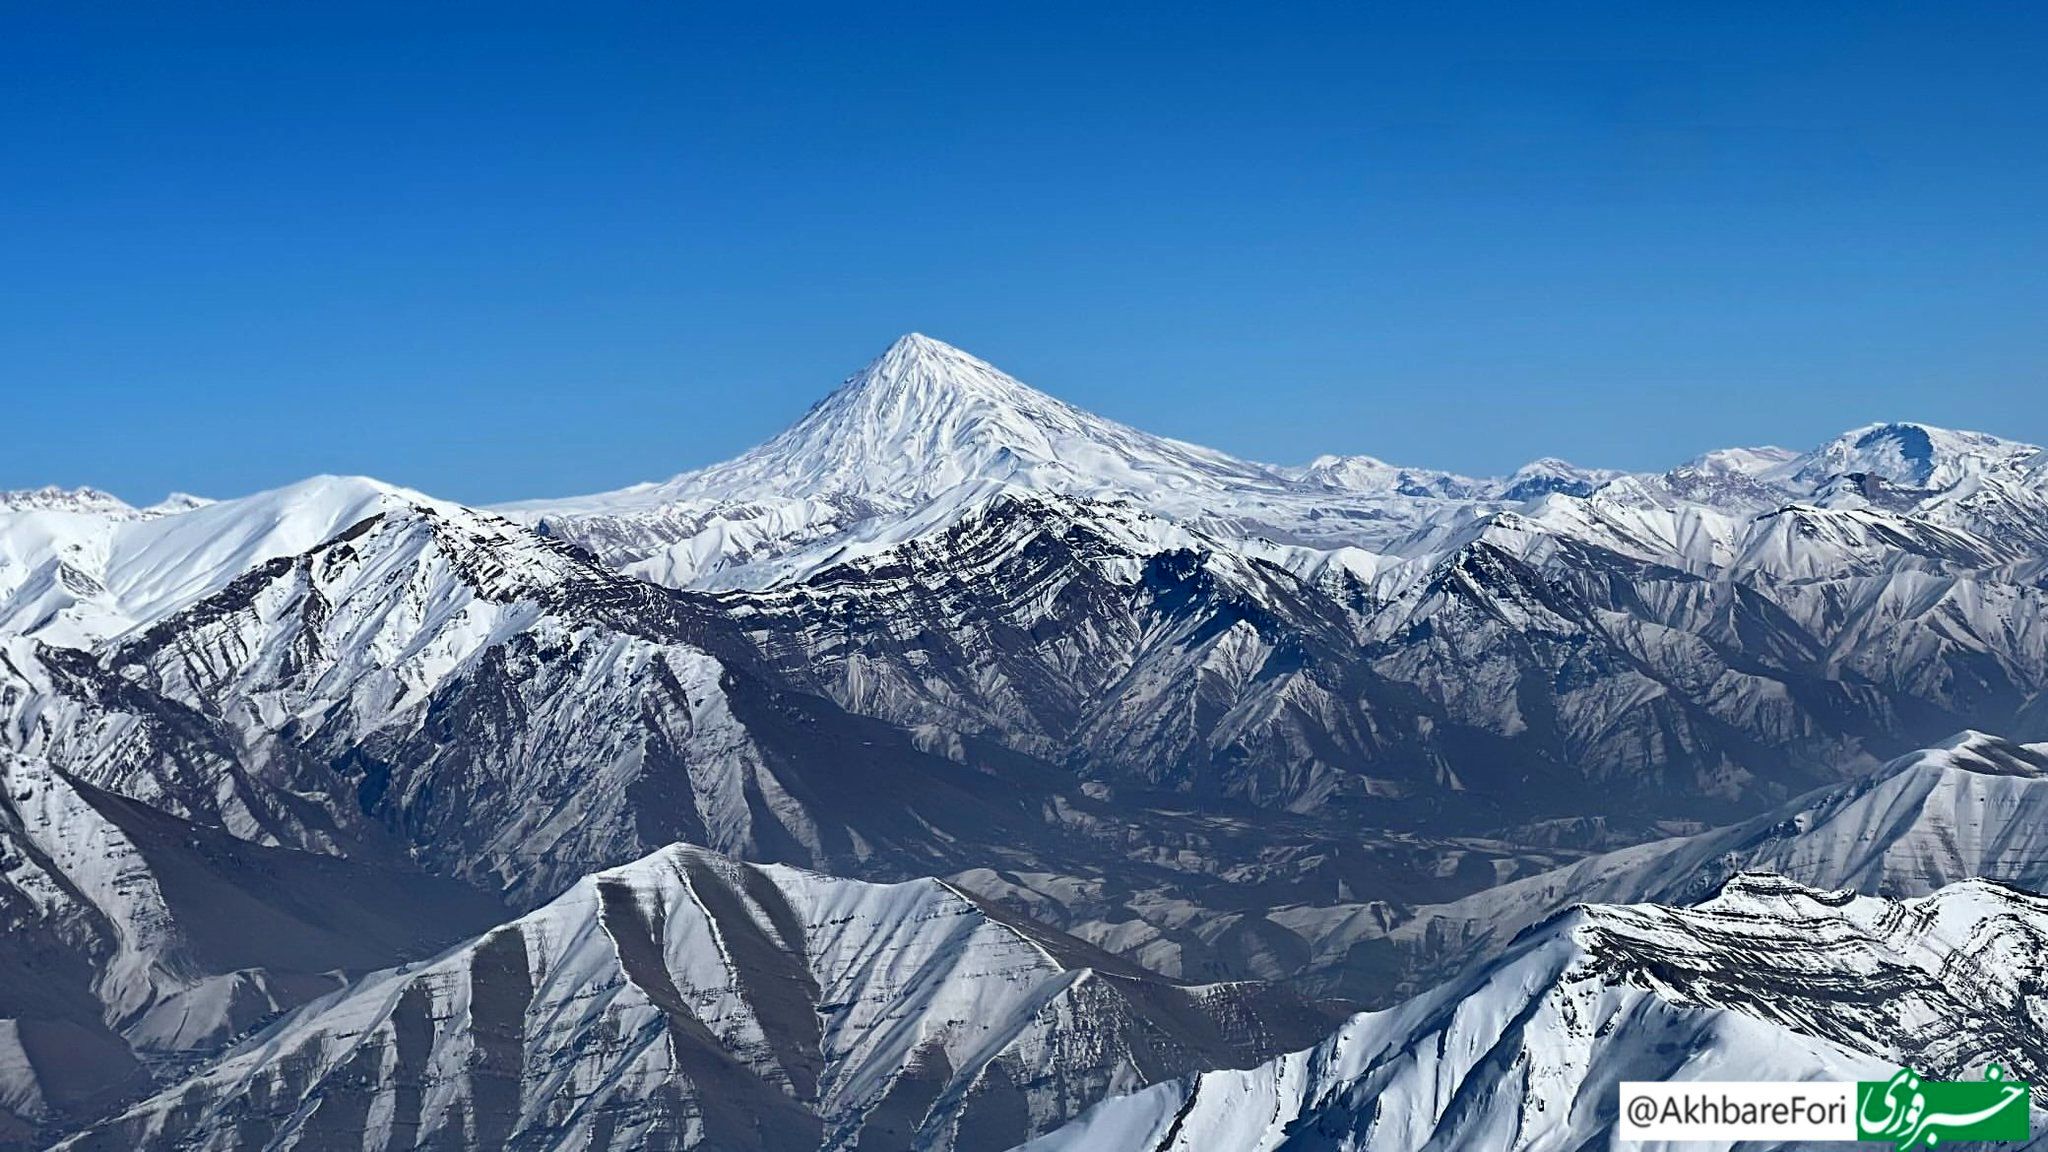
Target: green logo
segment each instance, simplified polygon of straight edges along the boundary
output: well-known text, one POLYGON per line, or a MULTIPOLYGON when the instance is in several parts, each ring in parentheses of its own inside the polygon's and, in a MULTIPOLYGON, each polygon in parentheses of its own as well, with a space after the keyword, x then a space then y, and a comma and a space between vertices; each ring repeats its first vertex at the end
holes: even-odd
POLYGON ((1909 1070, 1902 1070, 1887 1082, 1860 1082, 1857 1086, 1857 1125, 1859 1138, 1890 1140, 1902 1152, 1956 1140, 1995 1141, 2025 1141, 2030 1135, 2029 1084, 2004 1079, 2004 1068, 1992 1063, 1981 1081, 1930 1081, 1909 1070))

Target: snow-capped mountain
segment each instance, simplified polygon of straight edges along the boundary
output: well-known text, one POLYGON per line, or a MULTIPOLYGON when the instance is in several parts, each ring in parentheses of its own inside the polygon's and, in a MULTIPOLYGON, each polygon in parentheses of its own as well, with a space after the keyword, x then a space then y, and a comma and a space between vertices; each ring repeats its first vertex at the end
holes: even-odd
POLYGON ((0 564, 0 586, 11 590, 0 690, 10 743, 96 785, 256 841, 330 852, 351 850, 373 835, 330 748, 311 748, 284 733, 314 735, 331 724, 361 735, 422 704, 442 680, 533 619, 535 599, 593 572, 582 560, 509 524, 393 487, 356 479, 322 478, 267 493, 144 520, 37 512, 0 526, 10 563, 0 564))
POLYGON ((917 750, 913 737, 760 680, 757 657, 707 605, 610 571, 574 550, 498 518, 364 481, 323 482, 167 517, 139 546, 117 532, 103 572, 160 571, 143 561, 172 542, 187 559, 155 583, 107 579, 95 605, 103 639, 74 649, 82 630, 48 629, 13 638, 0 683, 11 742, 99 786, 259 842, 353 855, 392 841, 419 862, 529 903, 550 896, 580 874, 680 838, 753 857, 916 875, 947 863, 939 847, 954 824, 996 837, 1034 823, 1040 788, 960 773, 957 764, 917 750))
MULTIPOLYGON (((1726 508, 1679 497, 1671 477, 1614 477, 1543 460, 1471 497, 1455 478, 1339 493, 1337 468, 1314 477, 1246 463, 1089 417, 933 340, 907 336, 777 440, 734 462, 642 489, 521 513, 641 574, 680 584, 685 569, 763 586, 662 602, 655 616, 690 615, 697 635, 745 633, 717 658, 830 697, 844 709, 947 739, 978 738, 1098 776, 1311 809, 1338 797, 1445 800, 1493 821, 1672 796, 1669 817, 1704 796, 1721 816, 1750 811, 1964 725, 2028 731, 2048 663, 2048 632, 2025 538, 1876 506, 1746 505, 1760 491, 1821 499, 1852 475, 1829 470, 1929 458, 1911 480, 2020 483, 2035 452, 1984 436, 1867 429, 1798 459, 1763 450, 1712 455, 1679 472, 1755 483, 1726 508), (702 505, 717 523, 647 552, 627 537, 702 505), (1533 797, 1552 810, 1517 813, 1533 797)), ((478 514, 366 482, 325 481, 138 523, 105 515, 29 513, 0 536, 15 554, 0 570, 9 630, 60 646, 141 649, 140 634, 261 566, 305 555, 383 508, 424 509, 452 524, 478 514)), ((411 640, 397 679, 378 646, 348 651, 307 712, 287 714, 267 695, 263 729, 317 730, 344 680, 351 711, 403 710, 529 626, 474 602, 411 640)), ((471 534, 515 573, 574 563, 498 526, 471 534)), ((255 673, 237 660, 212 653, 205 686, 165 681, 164 693, 189 708, 255 673)), ((579 571, 579 587, 603 601, 602 581, 579 571)), ((375 640, 362 630, 322 651, 375 640)), ((345 727, 384 730, 375 715, 345 727)))
POLYGON ((58 645, 80 647, 142 628, 223 587, 236 578, 268 562, 301 553, 380 512, 400 505, 451 507, 415 493, 362 478, 318 477, 280 489, 237 500, 215 503, 185 499, 144 511, 88 489, 75 492, 46 490, 0 500, 0 633, 27 636, 58 645))
POLYGON ((1557 458, 1545 457, 1524 465, 1495 486, 1488 494, 1499 500, 1518 503, 1554 494, 1573 496, 1587 496, 1607 482, 1624 474, 1613 469, 1586 469, 1557 458))
MULTIPOLYGON (((1316 477, 1232 460, 1087 416, 935 341, 906 337, 782 437, 728 466, 530 516, 556 536, 703 503, 722 525, 684 549, 765 586, 680 594, 632 577, 647 557, 594 528, 577 538, 627 566, 626 575, 496 517, 370 481, 330 479, 153 517, 42 509, 0 516, 0 587, 8 637, 0 687, 8 741, 98 785, 262 842, 343 853, 380 840, 530 904, 581 874, 681 837, 739 854, 881 877, 990 871, 989 886, 1067 927, 1204 975, 1287 968, 1288 933, 1229 944, 1223 887, 1248 867, 1286 904, 1392 885, 1425 904, 1560 862, 1552 820, 1603 817, 1614 840, 1658 835, 1658 820, 1742 817, 1964 726, 2038 732, 2048 635, 2028 539, 1889 508, 1752 501, 1819 499, 1891 449, 1840 447, 1913 435, 1869 429, 1799 458, 1767 449, 1717 453, 1664 477, 1608 477, 1544 462, 1504 481, 1412 476, 1423 496, 1326 467, 1316 477), (1736 498, 1681 496, 1680 473, 1753 483, 1736 498), (1286 851, 1230 829, 1244 803, 1265 813, 1286 851), (1202 825, 1203 848, 1160 870, 1185 818, 1202 825), (849 760, 894 782, 880 791, 844 788, 849 760), (1510 508, 1499 493, 1542 476, 1561 482, 1510 508), (799 520, 747 519, 771 504, 799 520)), ((1929 483, 2019 485, 2035 472, 2024 445, 1930 432, 1929 483)))
MULTIPOLYGON (((1806 883, 1912 897, 1972 876, 2041 885, 2036 748, 1973 736, 1895 761, 1962 728, 2048 738, 2048 452, 2009 440, 1908 424, 1870 425, 1807 452, 1729 448, 1658 474, 1623 474, 1543 459, 1501 478, 1471 478, 1351 456, 1273 467, 1144 433, 1047 397, 959 350, 916 335, 899 341, 779 437, 732 462, 613 494, 481 511, 368 479, 326 477, 219 503, 179 497, 142 510, 90 489, 0 496, 0 754, 11 791, 0 824, 0 971, 50 971, 36 997, 0 995, 0 1146, 90 1118, 152 1077, 177 1074, 246 1027, 340 982, 296 952, 236 952, 202 909, 252 900, 283 942, 360 931, 346 968, 381 966, 459 931, 410 918, 425 897, 329 914, 341 875, 549 916, 584 880, 681 840, 750 864, 725 870, 794 865, 876 885, 941 875, 956 895, 1046 924, 1164 977, 1201 982, 1260 978, 1375 1005, 1502 960, 1512 939, 1577 901, 1691 903, 1740 869, 1769 869, 1806 883), (267 878, 261 894, 236 886, 239 868, 267 878)), ((498 1061, 505 1029, 453 1026, 425 1048, 407 994, 453 1011, 468 975, 506 959, 483 938, 383 1001, 337 990, 302 1022, 346 1006, 390 1037, 330 1068, 333 1017, 241 1067, 277 1099, 377 1072, 391 1088, 272 1122, 402 1135, 420 1083, 452 1084, 430 1123, 460 1126, 506 1084, 490 1075, 398 1076, 420 1059, 498 1061)), ((668 1072, 586 1067, 630 1105, 603 1125, 691 1114, 668 1072)), ((815 1147, 862 1104, 816 1095, 783 1116, 815 1147)), ((1033 1119, 1053 1116, 1015 1079, 945 1099, 1033 1119)), ((574 1093, 518 1114, 534 1141, 548 1140, 574 1093)), ((796 1082, 745 1056, 747 1092, 796 1082)), ((152 1104, 152 1134, 193 1120, 152 1104)), ((733 1019, 761 1007, 734 984, 733 1019)), ((598 1032, 545 1040, 605 1047, 598 1032)))
MULTIPOLYGON (((1175 643, 1179 665, 1222 667, 1163 628, 1093 618, 1101 596, 1029 599, 1065 582, 988 573, 985 555, 946 552, 985 540, 993 510, 1059 504, 1039 539, 1059 539, 1066 523, 1096 538, 1089 565, 1139 589, 1167 553, 1210 573, 1274 565, 1294 577, 1231 591, 1237 603, 1280 616, 1298 645, 1263 640, 1235 657, 1244 689, 1229 687, 1191 737, 1199 752, 1287 778, 1255 789, 1278 804, 1318 804, 1335 779, 1387 776, 1396 730, 1490 748, 1484 758, 1535 786, 1606 794, 1621 777, 1751 810, 1965 726, 2032 733, 2048 662, 2039 572, 2048 547, 2048 486, 2037 449, 1993 437, 1897 424, 1860 429, 1806 454, 1751 448, 1712 453, 1661 476, 1620 475, 1542 459, 1501 480, 1475 481, 1357 458, 1323 458, 1304 469, 1269 468, 1163 440, 1079 412, 956 350, 917 335, 900 341, 782 436, 733 462, 616 494, 514 507, 513 514, 589 547, 627 571, 668 585, 719 588, 762 630, 781 612, 798 635, 756 636, 783 669, 849 707, 898 722, 998 732, 1014 746, 1154 779, 1193 776, 1186 745, 1129 746, 1121 718, 1175 713, 1156 685, 1193 690, 1190 674, 1160 671, 1153 647, 1175 643), (1027 700, 1044 674, 976 682, 990 635, 1039 636, 1050 630, 1089 641, 1088 671, 1118 684, 1111 698, 1077 684, 1066 694, 1098 701, 1125 747, 1104 753, 1094 720, 1063 699, 1027 700), (856 618, 824 642, 806 620, 892 600, 901 604, 864 637, 856 618), (1297 649, 1348 631, 1341 675, 1297 661, 1297 649), (964 604, 940 573, 982 571, 971 591, 1010 606, 964 604), (904 636, 943 637, 957 653, 891 653, 904 636), (1313 736, 1273 732, 1275 710, 1291 727, 1304 714, 1313 736), (908 600, 885 585, 906 571, 917 594, 908 600), (1231 699, 1280 681, 1287 691, 1231 699)), ((1435 776, 1475 781, 1478 756, 1430 753, 1435 776)))
POLYGON ((1197 1068, 1248 1066, 1327 1027, 1330 1017, 1276 989, 1247 985, 1178 986, 996 909, 938 880, 873 886, 780 866, 758 867, 679 845, 585 879, 545 906, 424 963, 375 974, 256 1035, 208 1070, 63 1145, 72 1149, 383 1147, 571 1149, 952 1149, 1002 1149, 1051 1128, 1102 1098, 1197 1068))
POLYGON ((497 918, 493 901, 460 885, 397 867, 262 847, 93 787, 33 759, 0 752, 0 1070, 0 1146, 12 1147, 17 1137, 57 1132, 148 1086, 148 1073, 178 1071, 212 1055, 257 1022, 338 986, 349 970, 363 971, 425 954, 497 918))
POLYGON ((1871 477, 1898 491, 1924 493, 1947 491, 1976 480, 2021 477, 2041 466, 2041 448, 1977 432, 1955 431, 1908 423, 1878 423, 1855 429, 1804 455, 1763 473, 1763 478, 1783 484, 1790 491, 1814 494, 1826 491, 1841 477, 1871 477))
MULTIPOLYGON (((507 505, 501 511, 587 546, 609 562, 663 583, 693 587, 759 587, 828 563, 840 546, 896 542, 994 487, 1014 487, 1083 498, 1131 502, 1189 525, 1240 537, 1352 542, 1389 540, 1409 531, 1438 497, 1417 495, 1409 488, 1502 499, 1500 483, 1476 485, 1447 474, 1415 473, 1412 484, 1354 484, 1369 466, 1323 461, 1304 470, 1276 468, 1142 432, 1058 401, 950 345, 914 333, 901 338, 781 435, 732 461, 657 483, 587 497, 507 505)), ((1566 465, 1549 463, 1511 483, 1540 486, 1555 466, 1573 487, 1589 478, 1566 465)))
POLYGON ((2031 891, 2048 891, 2048 745, 2019 745, 1972 731, 1905 756, 1864 777, 1821 789, 1738 824, 1596 854, 1554 870, 1502 883, 1449 903, 1405 908, 1385 901, 1272 909, 1265 915, 1272 925, 1296 935, 1308 958, 1293 975, 1306 988, 1417 990, 1499 953, 1518 935, 1574 904, 1654 902, 1684 906, 1704 899, 1738 871, 1767 871, 1811 886, 1895 897, 1925 895, 1963 879, 1987 879, 2031 891))
POLYGON ((1282 473, 1293 479, 1344 491, 1444 499, 1476 498, 1487 493, 1489 486, 1487 482, 1445 472, 1396 466, 1371 456, 1359 455, 1321 455, 1300 469, 1284 469, 1282 473))
MULTIPOLYGON (((459 876, 525 906, 549 897, 580 874, 680 838, 755 859, 785 861, 883 879, 992 867, 1090 888, 1105 902, 1061 921, 1131 920, 1126 903, 1215 897, 1273 844, 1216 821, 1201 861, 1162 867, 1162 854, 1187 841, 1189 817, 1123 811, 1058 766, 975 734, 893 724, 846 711, 786 675, 752 632, 744 606, 677 594, 612 572, 570 549, 483 514, 352 481, 364 516, 300 554, 257 559, 214 591, 81 650, 16 636, 0 669, 0 707, 9 741, 94 785, 259 842, 348 855, 396 853, 436 873, 459 876)), ((1236 966, 1206 944, 1172 970, 1210 977, 1236 966)), ((1369 870, 1398 876, 1433 850, 1405 844, 1369 870)), ((1330 864, 1302 847, 1303 884, 1330 864)), ((250 500, 258 509, 301 505, 270 494, 250 500)), ((1304 823, 1284 834, 1298 843, 1320 836, 1304 823)), ((233 521, 239 501, 206 510, 233 521)))
POLYGON ((1024 1152, 1362 1152, 1508 1152, 1606 1146, 1617 1122, 1620 1080, 1885 1080, 1901 1065, 1940 1079, 1976 1078, 1994 1061, 2035 1084, 2048 1069, 2048 1036, 2035 1003, 2048 945, 2048 899, 1981 881, 1965 881, 1923 898, 1899 901, 1814 890, 1766 874, 1743 874, 1698 907, 1587 905, 1550 922, 1482 970, 1390 1009, 1356 1016, 1321 1044, 1248 1071, 1214 1071, 1105 1102, 1068 1127, 1026 1145, 1024 1152))
POLYGON ((186 493, 172 493, 156 504, 137 508, 111 494, 89 487, 71 489, 55 486, 0 492, 0 513, 36 511, 81 513, 119 519, 141 519, 187 511, 207 505, 213 501, 186 493))
POLYGON ((51 512, 65 512, 121 518, 133 518, 140 515, 139 511, 113 495, 88 487, 69 489, 56 486, 47 486, 36 489, 0 491, 0 514, 36 511, 51 512))
POLYGON ((1662 476, 1632 476, 1543 457, 1502 478, 1478 480, 1438 471, 1397 467, 1368 456, 1321 456, 1302 468, 1270 466, 1142 432, 1068 405, 947 344, 914 333, 903 337, 782 434, 732 461, 658 482, 591 496, 506 505, 508 515, 585 544, 608 562, 675 587, 759 587, 798 577, 834 560, 842 547, 887 544, 942 526, 946 515, 999 486, 1133 505, 1224 539, 1427 558, 1443 534, 1547 497, 1586 498, 1624 479, 1654 489, 1673 513, 1700 506, 1747 517, 1794 502, 1910 513, 1953 527, 1985 528, 2014 500, 2036 513, 2048 481, 2048 459, 2039 448, 1986 435, 1907 424, 1867 425, 1803 455, 1775 448, 1731 449, 1707 454, 1662 476))

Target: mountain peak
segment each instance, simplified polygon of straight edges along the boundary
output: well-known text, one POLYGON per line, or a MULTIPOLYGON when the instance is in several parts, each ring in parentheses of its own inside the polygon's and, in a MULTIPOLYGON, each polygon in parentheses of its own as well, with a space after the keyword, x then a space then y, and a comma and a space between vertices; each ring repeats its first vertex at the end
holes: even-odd
POLYGON ((1057 458, 1059 440, 1076 436, 1092 438, 1113 426, 1028 386, 959 348, 915 332, 901 337, 817 404, 795 425, 733 464, 771 467, 816 494, 911 495, 923 497, 974 478, 1001 480, 1057 458))
POLYGON ((1817 490, 1839 476, 1854 474, 1874 476, 1899 487, 1923 490, 1948 488, 1969 477, 2025 466, 2041 451, 2038 447, 1978 432, 1955 430, 1915 422, 1884 422, 1852 429, 1809 453, 1783 465, 1776 474, 1802 488, 1817 490))
POLYGON ((885 352, 883 356, 900 355, 929 356, 947 354, 966 356, 964 351, 943 341, 932 338, 920 332, 912 331, 899 336, 885 352))
POLYGON ((1899 758, 1887 765, 1886 774, 1928 769, 1935 772, 1959 771, 1989 776, 2006 776, 2040 780, 2048 779, 2048 752, 2039 746, 2019 744, 1994 735, 1974 730, 1964 730, 1936 744, 1899 758))
POLYGON ((900 395, 908 403, 946 403, 964 395, 975 395, 1008 404, 1027 407, 1066 406, 1000 371, 996 367, 954 346, 913 331, 896 339, 882 354, 844 382, 842 386, 813 409, 813 414, 844 398, 900 395))
POLYGON ((42 488, 0 491, 0 512, 33 511, 46 511, 128 516, 135 514, 136 510, 114 495, 89 487, 67 488, 51 485, 42 488))
POLYGON ((1560 458, 1545 456, 1531 461, 1519 468, 1502 482, 1498 495, 1502 500, 1523 501, 1550 494, 1560 494, 1577 497, 1589 495, 1602 484, 1621 475, 1615 470, 1582 468, 1560 458))
POLYGON ((1134 493, 1215 485, 1219 478, 1273 484, 1278 478, 1265 469, 1212 451, 1157 437, 1097 416, 1030 387, 978 357, 920 332, 905 333, 778 436, 732 461, 620 494, 639 505, 677 499, 826 501, 850 510, 915 504, 951 490, 987 484, 1015 484, 1061 491, 1134 493))
POLYGON ((1303 482, 1341 491, 1369 494, 1388 494, 1423 498, 1454 499, 1475 497, 1484 490, 1485 483, 1444 471, 1397 466, 1370 455, 1325 455, 1316 457, 1303 467, 1286 471, 1287 475, 1303 482))

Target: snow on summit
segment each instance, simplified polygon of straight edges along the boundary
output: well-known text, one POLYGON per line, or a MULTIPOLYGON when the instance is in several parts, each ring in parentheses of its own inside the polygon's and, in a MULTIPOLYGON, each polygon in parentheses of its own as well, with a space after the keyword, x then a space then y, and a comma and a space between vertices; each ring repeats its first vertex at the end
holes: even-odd
POLYGON ((397 509, 421 508, 472 518, 478 514, 417 492, 364 477, 316 476, 284 487, 232 500, 210 502, 185 495, 143 511, 89 489, 56 497, 50 489, 0 507, 0 631, 36 635, 51 643, 84 644, 156 621, 269 561, 299 555, 373 516, 397 509))
POLYGON ((926 525, 941 521, 946 507, 964 507, 1002 486, 1139 503, 1179 519, 1200 520, 1214 513, 1242 520, 1274 501, 1306 503, 1313 489, 1262 465, 1127 427, 1041 393, 958 348, 914 332, 899 339, 781 434, 738 458, 664 481, 586 497, 508 505, 500 510, 549 532, 568 536, 629 571, 665 584, 747 584, 807 567, 802 563, 759 564, 850 540, 887 540, 900 533, 899 519, 913 514, 926 525))
POLYGON ((904 335, 769 441, 727 462, 615 492, 487 513, 360 477, 320 477, 239 499, 134 506, 87 488, 0 494, 0 1128, 84 1149, 341 1146, 997 1149, 1042 1136, 1041 1150, 1586 1147, 1605 1143, 1616 1077, 1718 1071, 1846 1075, 2022 1024, 2042 966, 2012 988, 1981 979, 1981 958, 2044 954, 2048 906, 1977 882, 2048 885, 2047 747, 2048 619, 2048 453, 1996 437, 1905 423, 1860 427, 1809 452, 1724 448, 1660 474, 1619 474, 1545 457, 1491 480, 1329 454, 1296 469, 1251 462, 1091 415, 943 342, 904 335), (407 896, 326 910, 369 878, 359 863, 403 886, 438 878, 483 900, 466 928, 407 896), (91 1069, 43 1058, 65 1049, 16 998, 19 972, 52 973, 60 1015, 107 1054, 91 1069), (1334 1017, 1263 982, 1372 1008, 1313 1049, 1334 1017), (291 951, 255 963, 212 942, 266 937, 281 915, 291 951), (130 1075, 159 1078, 74 1109, 49 1103, 130 1075), (344 988, 331 942, 375 931, 344 988), (1875 971, 1899 997, 1837 993, 1875 971), (1890 1014, 1887 997, 1941 1012, 1890 1014))
POLYGON ((655 484, 544 505, 561 510, 601 510, 713 495, 726 499, 777 497, 863 497, 900 505, 921 501, 966 483, 985 480, 1054 488, 1127 487, 1137 491, 1156 483, 1227 482, 1278 485, 1271 470, 1211 450, 1151 435, 1084 411, 1030 387, 956 347, 917 333, 904 335, 777 437, 731 461, 655 484))
MULTIPOLYGON (((921 334, 905 334, 777 437, 733 460, 663 481, 585 497, 507 505, 501 510, 544 531, 568 536, 637 575, 675 586, 747 586, 789 577, 828 560, 843 543, 887 543, 909 532, 908 519, 927 529, 999 488, 1020 488, 1088 499, 1132 503, 1168 520, 1238 539, 1256 538, 1288 545, 1316 541, 1384 543, 1414 528, 1427 511, 1487 494, 1487 485, 1445 473, 1391 468, 1369 458, 1324 457, 1305 469, 1277 468, 1142 431, 1093 414, 1032 388, 967 352, 921 334)), ((1570 470, 1570 487, 1584 487, 1606 475, 1570 470)))
POLYGON ((0 513, 32 511, 48 511, 119 516, 133 516, 137 511, 125 502, 110 494, 90 487, 71 489, 51 485, 33 489, 0 491, 0 513))
POLYGON ((1924 489, 1946 488, 1970 477, 2023 468, 2042 451, 2038 447, 1978 432, 1950 430, 1917 423, 1882 423, 1851 430, 1811 452, 1782 466, 1777 475, 1790 481, 1816 487, 1839 475, 1869 474, 1901 487, 1924 489))
POLYGON ((959 348, 913 332, 901 337, 781 434, 734 459, 669 479, 594 495, 505 505, 499 510, 548 534, 567 537, 633 575, 674 587, 760 588, 802 578, 852 551, 865 552, 939 529, 1005 487, 1138 506, 1153 517, 1264 553, 1306 549, 1323 558, 1347 552, 1362 571, 1379 571, 1393 560, 1419 560, 1490 515, 1556 498, 1593 499, 1617 485, 1654 486, 1668 513, 1689 517, 1680 505, 1748 517, 1797 501, 1847 508, 1870 502, 1862 476, 1876 475, 1914 500, 1983 481, 1995 490, 1943 515, 1965 528, 2007 522, 2013 500, 2033 506, 2044 474, 2040 449, 1978 434, 1901 424, 1860 428, 1804 456, 1770 448, 1713 452, 1660 477, 1638 476, 1542 457, 1497 480, 1395 466, 1369 456, 1318 456, 1303 468, 1270 466, 1132 428, 1046 395, 959 348))

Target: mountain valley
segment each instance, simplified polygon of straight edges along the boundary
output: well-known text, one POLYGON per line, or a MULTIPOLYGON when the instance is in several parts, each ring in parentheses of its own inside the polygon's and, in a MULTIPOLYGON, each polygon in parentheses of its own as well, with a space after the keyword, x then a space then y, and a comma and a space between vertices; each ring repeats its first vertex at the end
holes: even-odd
POLYGON ((1811 450, 1728 448, 1650 475, 1539 460, 1503 478, 1475 478, 1350 456, 1271 466, 1151 435, 1069 406, 936 339, 906 335, 768 443, 727 463, 610 493, 476 509, 363 477, 318 477, 259 495, 134 506, 89 488, 0 495, 0 1148, 682 1148, 1162 1151, 1199 1127, 1219 1148, 1570 1147, 1607 1138, 1614 1078, 1761 1062, 1788 1075, 1838 1077, 1917 1059, 1932 1073, 2044 1059, 2025 988, 1958 984, 1927 917, 1985 925, 1970 948, 2037 945, 2048 848, 2048 451, 1989 435, 1898 423, 1860 427, 1811 450), (1886 972, 1888 994, 1978 1012, 1946 1038, 1826 993, 1829 964, 1886 972), (1421 1070, 1452 1038, 1469 1058, 1421 1070), (1777 948, 1818 934, 1839 951, 1777 948), (1635 1040, 1585 1030, 1624 1020, 1635 1040))

